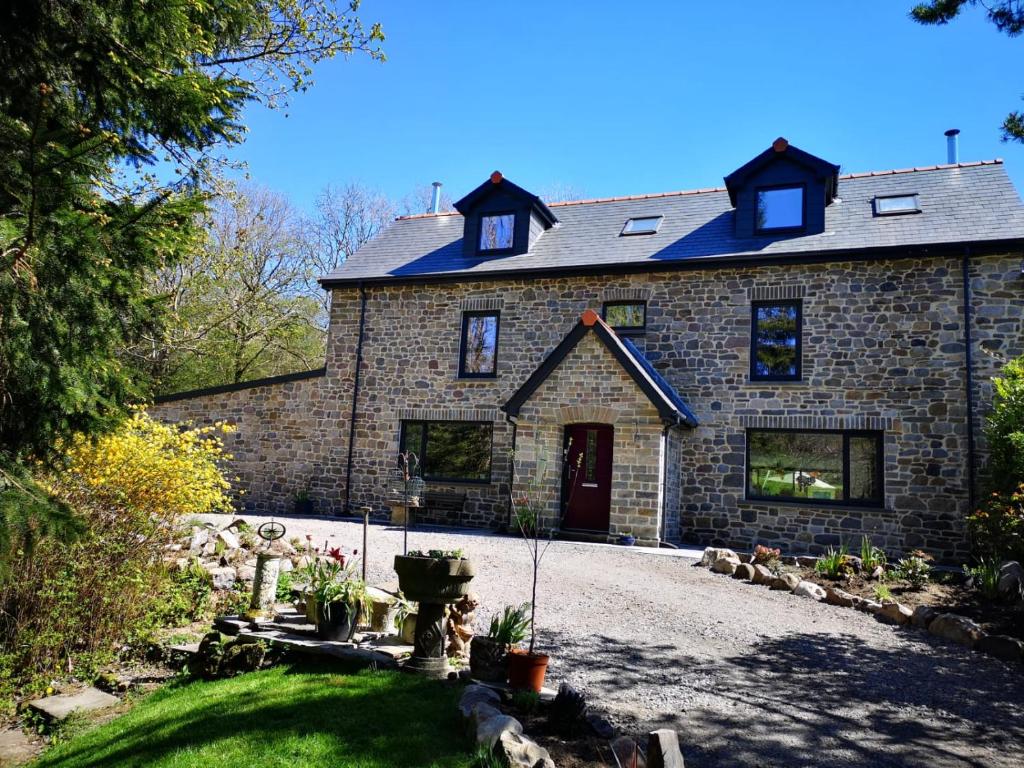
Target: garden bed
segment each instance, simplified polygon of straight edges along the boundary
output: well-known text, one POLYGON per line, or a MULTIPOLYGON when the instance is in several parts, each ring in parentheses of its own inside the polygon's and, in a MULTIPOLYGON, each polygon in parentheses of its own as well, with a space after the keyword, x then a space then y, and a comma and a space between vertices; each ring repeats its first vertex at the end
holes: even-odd
POLYGON ((966 585, 963 574, 952 571, 933 570, 930 580, 919 589, 894 581, 881 582, 864 574, 852 574, 840 579, 831 579, 806 566, 790 567, 801 579, 826 587, 838 588, 864 599, 876 600, 876 590, 879 585, 887 585, 893 599, 913 610, 922 605, 934 608, 941 613, 953 613, 970 619, 978 624, 989 634, 1007 635, 1024 640, 1024 612, 1021 608, 984 599, 978 591, 966 585))

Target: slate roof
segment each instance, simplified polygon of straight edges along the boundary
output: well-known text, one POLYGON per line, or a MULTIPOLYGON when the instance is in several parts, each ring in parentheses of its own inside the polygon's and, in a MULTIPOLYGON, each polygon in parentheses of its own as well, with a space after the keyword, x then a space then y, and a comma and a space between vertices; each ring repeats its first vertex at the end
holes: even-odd
POLYGON ((697 427, 698 420, 675 389, 660 375, 637 347, 630 341, 621 337, 593 310, 587 309, 577 323, 519 389, 509 399, 502 409, 511 416, 517 416, 521 408, 546 379, 553 373, 586 334, 592 331, 613 355, 658 411, 664 423, 674 426, 697 427))
POLYGON ((840 258, 845 255, 894 250, 934 252, 956 244, 1024 242, 1024 207, 1000 160, 845 175, 839 178, 837 199, 826 208, 825 231, 821 234, 739 238, 733 232, 733 209, 724 188, 550 204, 560 223, 543 234, 527 254, 502 257, 467 257, 462 247, 463 217, 458 214, 427 214, 398 219, 351 257, 340 269, 320 279, 324 285, 383 280, 478 279, 520 273, 543 274, 547 272, 660 269, 711 263, 801 258, 840 258), (875 217, 872 202, 875 196, 917 193, 922 210, 921 214, 875 217), (619 236, 628 218, 663 214, 664 220, 656 235, 619 236))

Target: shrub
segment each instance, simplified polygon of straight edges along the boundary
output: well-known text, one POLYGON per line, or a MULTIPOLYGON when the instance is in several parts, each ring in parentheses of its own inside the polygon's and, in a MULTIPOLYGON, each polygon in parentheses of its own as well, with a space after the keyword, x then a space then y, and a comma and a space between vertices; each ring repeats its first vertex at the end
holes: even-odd
POLYGON ((54 536, 40 542, 33 551, 21 548, 8 551, 7 576, 0 576, 0 680, 0 695, 11 695, 15 689, 36 690, 47 677, 72 672, 80 678, 88 678, 121 648, 144 641, 164 622, 176 623, 197 614, 206 588, 197 572, 170 574, 164 563, 165 546, 179 533, 178 517, 228 508, 229 484, 219 468, 226 456, 216 434, 222 427, 180 430, 157 423, 139 410, 116 431, 93 441, 77 437, 64 447, 62 460, 38 482, 73 511, 82 532, 73 541, 54 536))
POLYGON ((975 551, 982 557, 1000 559, 1024 560, 1024 483, 1011 493, 993 492, 980 508, 967 518, 967 525, 975 551))
POLYGON ((873 591, 875 598, 878 602, 882 602, 892 600, 893 596, 890 587, 885 584, 876 584, 873 589, 873 591))
POLYGON ((927 561, 929 557, 924 553, 917 550, 909 554, 906 558, 900 559, 893 570, 893 576, 898 580, 903 581, 910 585, 913 590, 920 590, 928 581, 931 568, 927 561))
POLYGON ((1024 355, 1006 363, 999 377, 993 379, 993 398, 992 409, 986 420, 985 431, 989 454, 986 470, 987 479, 992 490, 1002 495, 1009 495, 1019 491, 1019 487, 1024 483, 1024 355))
POLYGON ((829 579, 840 579, 849 574, 852 570, 845 545, 842 545, 838 548, 828 547, 826 554, 819 558, 815 566, 815 571, 829 579))
POLYGON ((209 612, 212 587, 210 574, 193 558, 184 569, 173 571, 166 576, 162 593, 163 600, 155 608, 153 616, 156 623, 163 626, 179 626, 206 618, 209 612))
POLYGON ((976 566, 963 566, 964 573, 971 581, 974 588, 987 600, 995 600, 999 597, 998 586, 1000 574, 1000 560, 993 558, 981 558, 976 566))

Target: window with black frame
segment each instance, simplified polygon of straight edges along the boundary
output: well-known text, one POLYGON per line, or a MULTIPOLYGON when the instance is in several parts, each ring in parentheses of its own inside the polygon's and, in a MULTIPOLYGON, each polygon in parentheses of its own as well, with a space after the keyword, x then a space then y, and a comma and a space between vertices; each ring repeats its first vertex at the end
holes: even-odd
POLYGON ((468 311, 463 313, 461 334, 459 376, 471 378, 486 378, 496 376, 498 341, 500 313, 495 311, 468 311))
POLYGON ((421 473, 424 480, 435 481, 490 483, 493 427, 490 422, 442 421, 427 421, 410 420, 402 422, 400 452, 412 451, 419 458, 421 473))
POLYGON ((618 332, 633 333, 642 333, 646 327, 646 302, 641 300, 629 301, 609 301, 604 303, 602 309, 603 318, 608 325, 618 332))
POLYGON ((802 301, 798 300, 781 301, 756 301, 752 305, 751 350, 751 365, 750 376, 751 380, 774 381, 799 380, 801 376, 802 301))
POLYGON ((500 214, 489 214, 480 216, 480 227, 478 248, 479 252, 497 252, 511 250, 514 243, 515 213, 502 213, 500 214))
POLYGON ((765 430, 751 429, 747 431, 747 498, 758 500, 785 500, 798 502, 879 506, 884 504, 883 477, 884 469, 882 432, 866 432, 765 430))

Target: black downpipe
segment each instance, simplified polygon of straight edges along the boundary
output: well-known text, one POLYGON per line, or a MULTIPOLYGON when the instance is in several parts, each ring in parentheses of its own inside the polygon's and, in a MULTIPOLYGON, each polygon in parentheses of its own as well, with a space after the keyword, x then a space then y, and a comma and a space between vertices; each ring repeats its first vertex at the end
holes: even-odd
POLYGON ((366 304, 366 290, 361 282, 359 286, 360 300, 360 316, 355 365, 355 368, 347 457, 345 496, 344 510, 346 514, 350 512, 351 482, 353 463, 354 439, 358 397, 360 389, 360 379, 362 354, 364 339, 366 304))
POLYGON ((965 362, 967 427, 968 432, 967 439, 968 499, 969 503, 968 512, 974 512, 976 499, 976 473, 974 400, 973 361, 971 322, 970 249, 968 246, 963 254, 962 263, 965 362))
POLYGON ((510 424, 512 428, 512 442, 511 451, 509 457, 509 466, 508 491, 509 503, 506 525, 510 533, 516 532, 513 528, 514 500, 514 488, 516 451, 517 447, 517 424, 511 416, 506 414, 506 422, 510 424))

